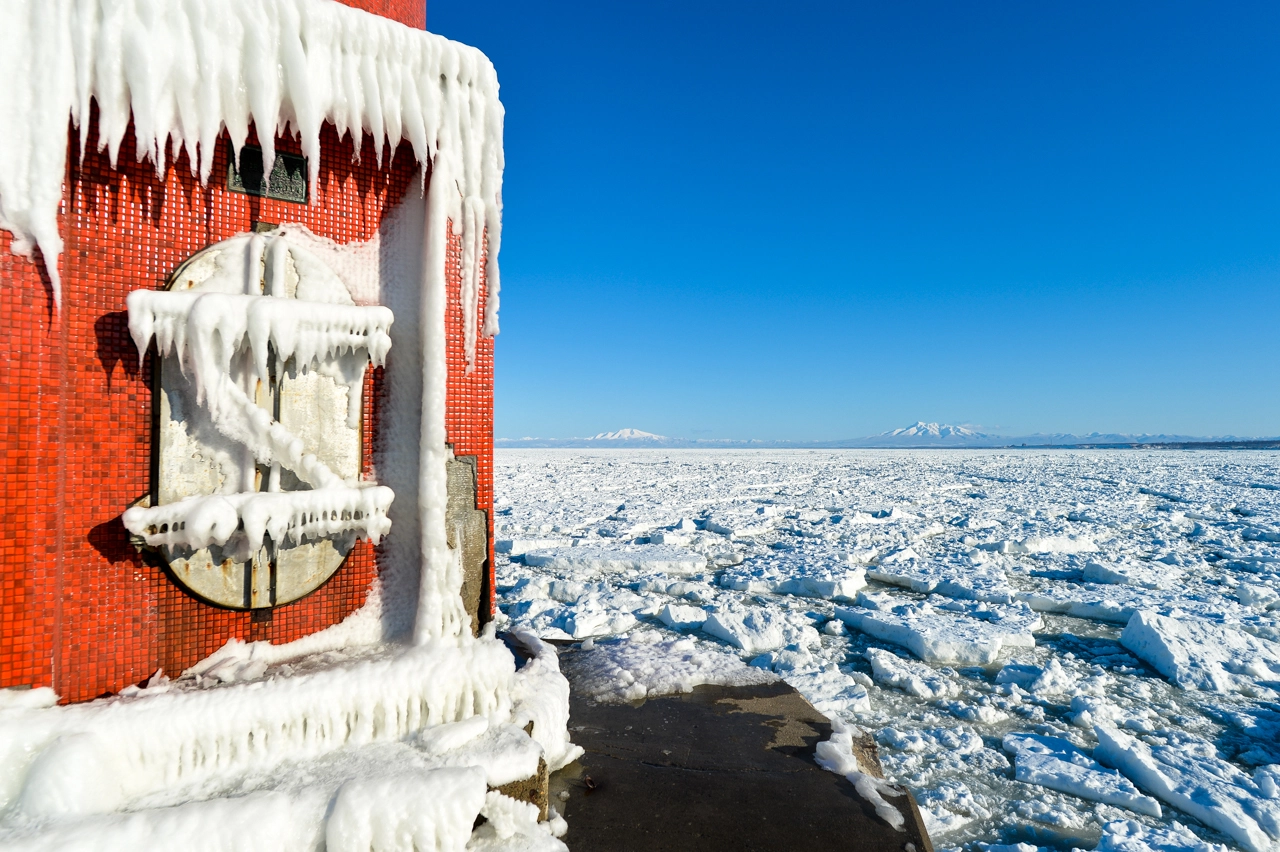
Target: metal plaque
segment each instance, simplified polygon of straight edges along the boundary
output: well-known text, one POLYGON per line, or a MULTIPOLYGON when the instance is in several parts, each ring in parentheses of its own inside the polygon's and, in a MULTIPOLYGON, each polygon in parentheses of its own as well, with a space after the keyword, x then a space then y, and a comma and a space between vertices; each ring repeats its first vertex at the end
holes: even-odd
POLYGON ((262 150, 259 146, 244 145, 240 153, 240 165, 237 169, 233 150, 228 164, 227 189, 234 192, 289 202, 304 204, 308 201, 308 172, 306 159, 300 156, 277 152, 269 182, 264 180, 264 167, 262 150))

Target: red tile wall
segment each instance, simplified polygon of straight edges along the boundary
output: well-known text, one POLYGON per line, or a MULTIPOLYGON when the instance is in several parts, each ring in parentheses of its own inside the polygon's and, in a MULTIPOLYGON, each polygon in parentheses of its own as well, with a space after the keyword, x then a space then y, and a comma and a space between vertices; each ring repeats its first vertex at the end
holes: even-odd
POLYGON ((486 281, 483 270, 487 257, 487 248, 478 261, 481 265, 481 283, 477 314, 477 336, 473 369, 467 374, 461 294, 461 272, 462 250, 461 237, 455 234, 450 222, 446 255, 447 304, 445 317, 447 374, 446 407, 446 433, 456 456, 473 455, 477 457, 477 507, 486 511, 488 528, 488 557, 484 595, 488 598, 489 616, 493 613, 494 556, 493 475, 493 419, 494 339, 478 334, 484 318, 486 281))
POLYGON ((360 9, 388 18, 395 20, 417 29, 425 29, 426 13, 426 0, 338 0, 345 5, 360 9))
MULTIPOLYGON (((319 192, 306 206, 225 191, 227 145, 221 143, 208 187, 193 180, 184 154, 158 178, 152 165, 134 163, 132 137, 125 138, 118 169, 112 169, 104 154, 89 153, 80 166, 72 150, 59 225, 66 243, 61 260, 62 306, 55 311, 43 266, 9 254, 10 234, 0 230, 0 475, 4 484, 0 541, 0 686, 52 686, 66 702, 90 699, 145 679, 158 669, 177 674, 233 638, 287 642, 336 623, 362 604, 377 569, 375 548, 362 541, 330 581, 305 599, 273 610, 270 621, 256 623, 249 612, 221 609, 196 600, 166 576, 162 562, 136 553, 119 518, 122 510, 150 490, 150 357, 141 365, 127 330, 126 295, 135 288, 160 288, 179 263, 198 250, 265 222, 295 221, 340 243, 369 239, 409 187, 417 167, 407 144, 380 170, 370 157, 353 164, 351 143, 325 127, 319 192)), ((464 377, 450 360, 449 429, 458 453, 476 454, 481 460, 481 508, 492 508, 492 340, 480 341, 477 370, 464 377)), ((381 370, 370 371, 366 399, 365 465, 368 469, 382 395, 381 370)), ((457 239, 452 239, 450 306, 458 302, 457 239)), ((450 353, 461 352, 461 326, 451 323, 450 353)), ((277 139, 278 150, 300 153, 292 139, 277 139)))

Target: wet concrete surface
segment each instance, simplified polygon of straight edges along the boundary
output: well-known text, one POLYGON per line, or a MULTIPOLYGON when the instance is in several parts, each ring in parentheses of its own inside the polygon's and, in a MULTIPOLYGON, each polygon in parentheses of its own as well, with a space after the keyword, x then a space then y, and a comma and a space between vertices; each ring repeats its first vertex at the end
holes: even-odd
MULTIPOLYGON (((688 849, 777 850, 864 850, 873 852, 933 852, 918 811, 909 794, 889 799, 905 816, 905 831, 897 831, 883 821, 847 780, 815 765, 814 745, 830 737, 830 723, 790 686, 780 682, 746 687, 698 686, 692 693, 651 699, 641 704, 596 704, 572 697, 570 726, 574 741, 587 752, 578 761, 551 777, 551 801, 568 821, 569 831, 564 839, 573 852, 639 852, 688 849)), ((856 745, 862 766, 880 772, 874 743, 869 737, 856 745)))

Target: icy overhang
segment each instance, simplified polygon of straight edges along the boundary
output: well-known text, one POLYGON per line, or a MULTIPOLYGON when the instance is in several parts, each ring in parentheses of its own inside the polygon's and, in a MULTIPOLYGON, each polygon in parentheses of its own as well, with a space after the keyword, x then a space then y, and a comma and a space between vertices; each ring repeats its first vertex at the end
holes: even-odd
MULTIPOLYGON (((207 182, 220 133, 226 131, 238 157, 252 123, 257 129, 267 175, 272 171, 275 133, 295 135, 308 159, 313 199, 321 170, 320 130, 327 121, 353 139, 357 158, 362 156, 362 134, 371 135, 375 160, 407 140, 419 165, 452 187, 444 211, 463 237, 463 279, 473 312, 487 236, 485 335, 497 333, 498 252, 500 237, 503 114, 494 67, 479 50, 328 0, 228 0, 178 3, 171 0, 50 0, 0 6, 0 179, 0 226, 14 233, 13 252, 29 256, 40 247, 58 301, 60 297, 58 215, 66 169, 68 119, 79 128, 82 152, 87 144, 91 101, 99 110, 97 147, 107 151, 114 167, 131 118, 137 138, 137 160, 150 159, 163 177, 167 157, 185 149, 195 176, 207 182)), ((474 347, 474 329, 468 329, 468 351, 474 347)))

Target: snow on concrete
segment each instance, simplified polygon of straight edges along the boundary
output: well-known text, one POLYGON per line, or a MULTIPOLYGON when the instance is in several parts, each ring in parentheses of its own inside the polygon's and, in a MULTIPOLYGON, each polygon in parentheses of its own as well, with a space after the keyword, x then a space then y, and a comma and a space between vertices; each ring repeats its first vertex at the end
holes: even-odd
MULTIPOLYGON (((1195 743, 1214 743, 1222 781, 1268 803, 1280 766, 1280 717, 1266 675, 1243 673, 1244 659, 1223 666, 1247 692, 1184 689, 1120 641, 1134 612, 1152 612, 1180 623, 1212 624, 1261 641, 1280 643, 1280 545, 1258 532, 1280 528, 1280 461, 1273 453, 1158 453, 1054 451, 499 451, 497 466, 499 539, 560 537, 586 544, 650 542, 669 533, 708 565, 691 575, 637 567, 612 573, 528 566, 520 558, 499 557, 500 604, 512 622, 548 636, 562 635, 565 613, 592 608, 631 626, 595 636, 593 652, 643 634, 654 658, 663 644, 691 641, 698 654, 717 653, 706 674, 734 661, 763 676, 783 677, 831 717, 872 730, 888 779, 913 791, 938 849, 1012 848, 1025 839, 1040 849, 1218 852, 1243 846, 1125 773, 1141 810, 1151 797, 1163 813, 1158 817, 1096 799, 1104 790, 1132 795, 1096 752, 1095 724, 1140 737, 1149 748, 1169 743, 1166 759, 1204 765, 1195 743), (937 633, 903 630, 900 638, 927 646, 961 625, 974 633, 978 661, 990 658, 994 635, 1022 636, 1011 644, 1002 639, 990 662, 925 662, 903 646, 847 625, 837 609, 920 627, 921 613, 947 628, 937 633), (758 624, 785 624, 782 645, 750 652, 694 626, 698 614, 758 612, 758 624), (1017 779, 1018 753, 1004 750, 1005 736, 1037 737, 1069 743, 1043 758, 1037 778, 1075 778, 1074 792, 1017 779), (866 570, 865 584, 851 600, 802 587, 826 571, 866 570), (707 525, 760 528, 734 538, 707 525)), ((597 686, 603 694, 626 691, 602 666, 597 686)))
POLYGON ((777 677, 761 669, 750 667, 717 644, 701 641, 695 636, 668 638, 654 630, 639 630, 624 638, 608 642, 596 642, 572 657, 570 664, 575 684, 584 695, 596 701, 611 702, 640 700, 647 696, 690 692, 698 685, 746 685, 776 681, 777 677))
POLYGON ((905 792, 885 781, 870 774, 861 767, 852 747, 853 728, 836 718, 832 724, 833 732, 829 739, 817 744, 814 757, 816 763, 825 769, 845 777, 866 800, 872 803, 878 816, 898 831, 904 830, 905 819, 900 811, 886 800, 884 796, 899 797, 905 792))

